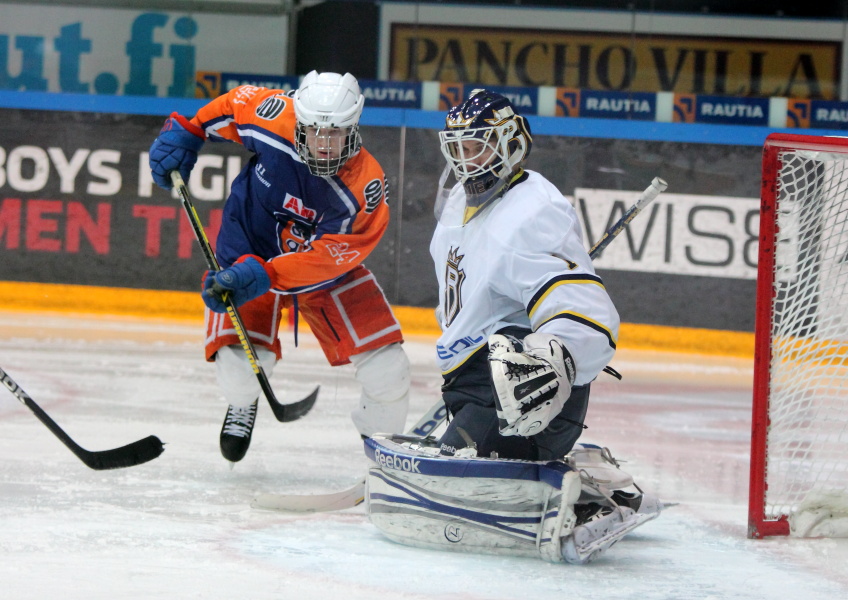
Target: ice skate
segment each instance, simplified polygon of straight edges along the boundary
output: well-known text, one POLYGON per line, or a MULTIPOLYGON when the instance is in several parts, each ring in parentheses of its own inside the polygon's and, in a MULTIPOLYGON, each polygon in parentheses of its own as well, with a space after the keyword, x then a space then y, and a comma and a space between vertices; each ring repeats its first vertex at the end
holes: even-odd
POLYGON ((616 489, 607 502, 592 502, 574 505, 574 511, 577 518, 575 526, 571 534, 562 540, 562 554, 566 562, 573 564, 585 564, 598 558, 623 537, 637 527, 657 517, 664 508, 663 503, 657 498, 649 494, 626 492, 616 489))
POLYGON ((249 447, 256 416, 258 400, 247 407, 236 407, 229 404, 220 436, 220 447, 223 457, 232 463, 240 461, 245 455, 249 447))

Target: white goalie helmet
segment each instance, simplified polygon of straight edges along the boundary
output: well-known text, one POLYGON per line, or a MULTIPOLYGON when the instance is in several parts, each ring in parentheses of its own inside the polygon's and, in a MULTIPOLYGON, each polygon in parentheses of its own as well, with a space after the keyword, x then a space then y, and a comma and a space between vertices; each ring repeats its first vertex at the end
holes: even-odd
POLYGON ((483 89, 474 89, 464 103, 452 108, 446 116, 446 126, 439 134, 441 151, 456 179, 465 189, 468 212, 467 221, 477 212, 502 195, 508 188, 512 180, 520 170, 532 147, 532 138, 529 125, 523 117, 516 113, 509 99, 498 93, 483 89))
POLYGON ((328 72, 322 73, 313 70, 304 77, 294 96, 294 104, 297 123, 295 134, 296 147, 300 157, 314 176, 334 176, 344 164, 359 151, 361 144, 359 132, 359 121, 365 101, 356 78, 347 72, 343 75, 328 72))

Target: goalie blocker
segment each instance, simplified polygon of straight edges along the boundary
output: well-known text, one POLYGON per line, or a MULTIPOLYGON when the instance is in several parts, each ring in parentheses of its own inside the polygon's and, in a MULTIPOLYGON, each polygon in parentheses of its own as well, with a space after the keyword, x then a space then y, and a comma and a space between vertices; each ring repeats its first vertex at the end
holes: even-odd
POLYGON ((365 452, 372 463, 367 474, 366 509, 372 523, 392 541, 411 546, 450 551, 537 557, 550 562, 587 563, 597 558, 633 529, 658 516, 663 507, 659 500, 642 492, 605 449, 596 446, 579 444, 562 460, 543 462, 440 455, 431 438, 412 441, 407 436, 377 436, 365 440, 365 452))

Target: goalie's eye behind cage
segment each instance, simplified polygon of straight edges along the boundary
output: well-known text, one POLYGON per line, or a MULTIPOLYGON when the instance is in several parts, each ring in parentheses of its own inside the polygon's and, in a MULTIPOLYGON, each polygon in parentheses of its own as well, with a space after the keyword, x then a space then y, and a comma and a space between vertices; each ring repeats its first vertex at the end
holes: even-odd
MULTIPOLYGON (((453 175, 465 190, 465 204, 468 209, 463 219, 465 224, 488 206, 503 195, 520 173, 532 147, 532 138, 529 125, 524 118, 516 113, 510 101, 502 95, 482 89, 472 90, 468 99, 461 104, 450 109, 447 114, 445 128, 439 134, 441 151, 453 175)), ((437 219, 441 211, 437 206, 437 219)))
POLYGON ((485 90, 474 90, 466 101, 450 110, 447 115, 445 128, 439 135, 442 152, 458 181, 464 184, 470 179, 486 178, 501 179, 515 172, 528 157, 532 146, 532 138, 529 125, 524 118, 516 113, 510 101, 502 95, 485 90), (479 154, 489 150, 495 158, 485 162, 479 160, 479 154), (470 152, 476 146, 480 153, 470 152))

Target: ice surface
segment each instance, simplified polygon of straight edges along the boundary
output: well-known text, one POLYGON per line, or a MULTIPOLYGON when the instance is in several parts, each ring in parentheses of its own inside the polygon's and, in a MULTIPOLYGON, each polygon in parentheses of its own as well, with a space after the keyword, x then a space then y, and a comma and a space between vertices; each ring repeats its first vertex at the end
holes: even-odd
MULTIPOLYGON (((346 488, 362 475, 366 460, 348 414, 359 395, 351 367, 329 368, 313 338, 301 331, 298 349, 286 333, 286 359, 277 367, 271 382, 281 401, 294 401, 321 383, 319 403, 308 417, 292 424, 277 424, 266 404, 262 404, 248 457, 231 470, 218 451, 217 438, 226 408, 217 395, 212 367, 203 361, 201 324, 29 313, 0 313, 0 365, 81 445, 90 450, 112 449, 154 433, 167 443, 164 455, 146 465, 101 473, 88 469, 4 388, 0 396, 0 599, 184 599, 401 600, 506 599, 558 600, 584 598, 656 600, 683 599, 848 598, 848 540, 746 539, 751 360, 621 350, 612 365, 625 376, 621 383, 603 374, 594 385, 584 441, 608 446, 642 487, 678 505, 627 537, 598 562, 582 567, 548 564, 539 560, 453 554, 409 548, 384 540, 359 508, 337 513, 295 516, 249 508, 250 499, 258 492, 320 492, 346 488)), ((440 379, 432 361, 433 339, 415 337, 405 344, 413 366, 412 422, 437 399, 440 379)))

